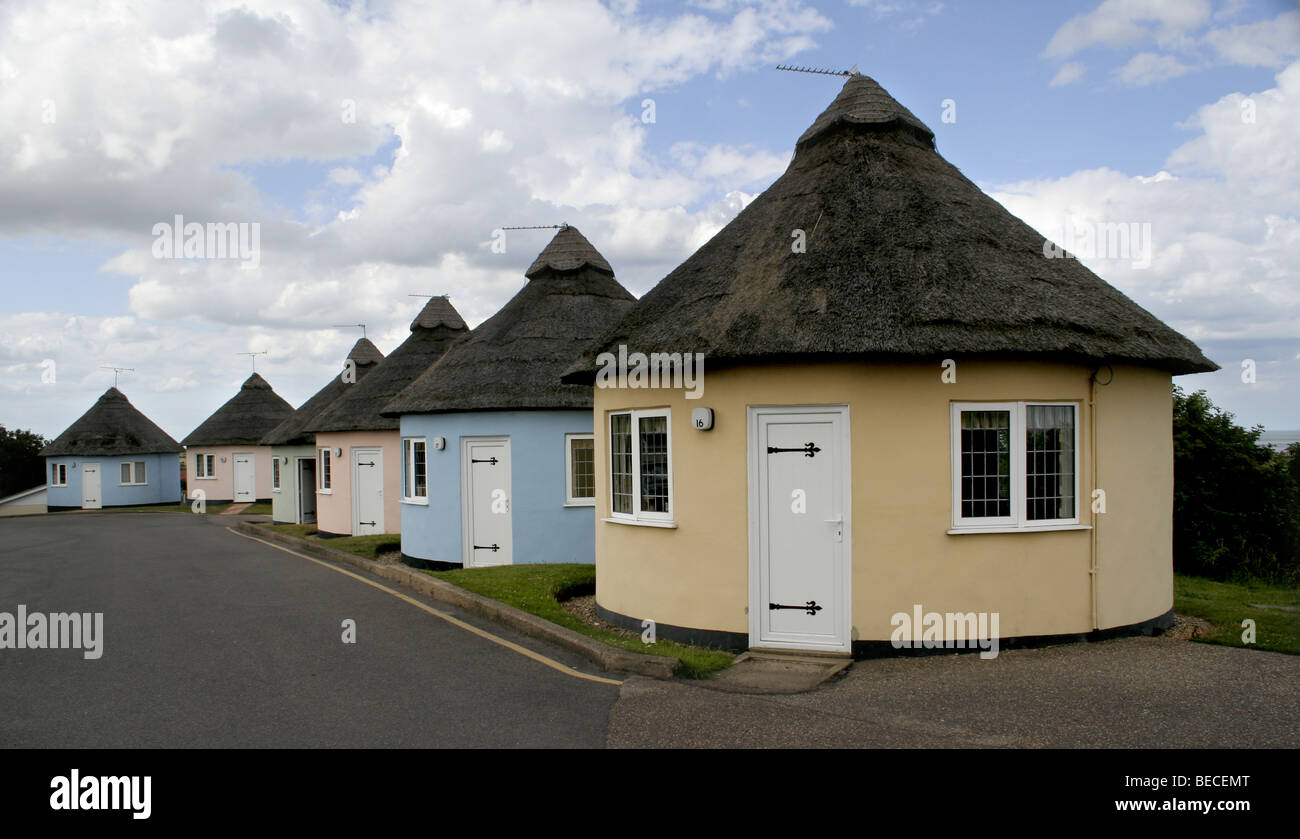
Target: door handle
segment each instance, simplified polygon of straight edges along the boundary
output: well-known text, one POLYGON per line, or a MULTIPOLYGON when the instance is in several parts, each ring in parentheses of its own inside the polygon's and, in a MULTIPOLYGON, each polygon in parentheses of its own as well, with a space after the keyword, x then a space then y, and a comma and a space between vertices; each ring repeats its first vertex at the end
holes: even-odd
POLYGON ((824 520, 827 523, 833 525, 833 540, 838 543, 843 541, 843 521, 842 517, 838 517, 824 520))

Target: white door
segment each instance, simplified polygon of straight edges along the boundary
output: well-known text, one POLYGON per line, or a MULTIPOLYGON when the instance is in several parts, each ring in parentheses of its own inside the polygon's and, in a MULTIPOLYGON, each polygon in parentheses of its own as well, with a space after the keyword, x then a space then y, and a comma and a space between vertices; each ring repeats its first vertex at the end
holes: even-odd
POLYGON ((81 472, 83 500, 82 509, 102 509, 100 463, 83 463, 81 472))
POLYGON ((353 519, 352 535, 381 534, 385 532, 383 485, 383 471, 382 450, 377 448, 353 448, 352 453, 352 474, 351 479, 353 519))
POLYGON ((234 502, 256 502, 255 472, 253 456, 249 454, 233 454, 234 466, 234 502))
POLYGON ((851 608, 850 475, 848 407, 827 407, 777 407, 749 409, 750 487, 750 647, 851 652, 851 608))
POLYGON ((463 563, 465 567, 475 567, 512 564, 511 468, 509 437, 465 438, 462 442, 462 501, 463 563))

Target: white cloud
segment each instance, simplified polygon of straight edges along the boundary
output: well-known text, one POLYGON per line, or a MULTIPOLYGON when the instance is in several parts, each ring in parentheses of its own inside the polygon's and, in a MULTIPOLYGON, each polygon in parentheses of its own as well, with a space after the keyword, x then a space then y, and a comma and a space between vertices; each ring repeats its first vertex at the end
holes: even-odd
POLYGON ((1068 57, 1092 46, 1121 47, 1132 46, 1151 38, 1162 44, 1175 42, 1210 19, 1211 6, 1208 0, 1105 0, 1092 11, 1070 19, 1056 31, 1045 50, 1048 56, 1068 57))
MULTIPOLYGON (((730 218, 747 199, 785 167, 768 150, 698 145, 690 168, 650 153, 639 104, 700 76, 726 76, 791 58, 831 24, 802 0, 731 0, 680 10, 582 0, 567 3, 481 2, 472 11, 443 1, 339 5, 306 0, 244 5, 217 0, 181 5, 162 0, 87 5, 79 0, 12 0, 0 6, 0 112, 13 116, 0 123, 0 234, 122 243, 100 271, 128 278, 127 321, 108 322, 67 312, 76 302, 51 300, 46 313, 0 316, 6 342, 0 360, 27 365, 52 357, 81 369, 83 358, 140 366, 133 388, 161 390, 177 434, 221 403, 245 371, 237 350, 271 349, 258 365, 284 394, 304 398, 321 385, 352 341, 328 325, 365 322, 390 350, 404 335, 420 301, 408 293, 448 293, 471 325, 494 313, 523 283, 522 273, 546 237, 515 235, 505 255, 484 246, 498 225, 565 222, 577 225, 607 256, 629 288, 642 293, 730 218), (260 222, 260 270, 241 270, 235 261, 158 260, 151 257, 152 225, 181 213, 189 221, 260 222), (268 192, 283 164, 320 166, 319 181, 299 203, 268 192), (331 201, 346 186, 347 206, 331 201), (42 120, 47 100, 56 118, 42 120)), ((92 365, 61 377, 54 404, 30 390, 21 407, 53 433, 85 409, 104 384, 92 365), (87 382, 85 392, 70 395, 73 380, 87 382)))
POLYGON ((1069 224, 1126 223, 1150 224, 1153 251, 1150 268, 1136 268, 1131 259, 1086 259, 1092 270, 1196 341, 1300 340, 1300 197, 1300 151, 1292 139, 1300 134, 1300 63, 1296 63, 1277 76, 1277 87, 1248 95, 1257 104, 1256 123, 1243 123, 1239 104, 1247 96, 1236 93, 1200 108, 1186 125, 1199 130, 1199 135, 1171 152, 1163 169, 1152 176, 1134 176, 1108 169, 1078 171, 1063 177, 1009 184, 992 193, 1007 208, 1046 235, 1069 224))
POLYGON ((1084 75, 1085 69, 1084 65, 1079 62, 1067 62, 1061 66, 1050 82, 1050 87, 1057 87, 1071 84, 1078 80, 1084 75))
POLYGON ((1123 66, 1115 71, 1116 77, 1125 84, 1136 86, 1143 86, 1165 81, 1191 72, 1193 68, 1181 62, 1172 56, 1143 52, 1134 56, 1123 66))

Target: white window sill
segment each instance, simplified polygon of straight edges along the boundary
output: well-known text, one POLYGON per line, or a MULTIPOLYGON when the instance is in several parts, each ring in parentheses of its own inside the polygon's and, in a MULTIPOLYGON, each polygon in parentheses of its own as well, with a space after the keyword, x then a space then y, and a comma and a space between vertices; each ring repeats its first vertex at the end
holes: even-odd
POLYGON ((318 489, 315 494, 322 495, 332 495, 332 489, 318 489))
POLYGON ((401 499, 401 503, 404 504, 418 506, 428 506, 429 502, 427 498, 404 498, 401 499))
POLYGON ((280 493, 282 490, 279 488, 273 488, 272 492, 275 493, 280 493))
POLYGON ((119 487, 129 487, 148 486, 148 483, 137 483, 127 484, 119 483, 119 487))
POLYGON ((1060 525, 1050 525, 1019 527, 1004 525, 981 527, 966 527, 954 528, 947 531, 947 535, 962 535, 984 533, 1025 533, 1087 530, 1091 530, 1092 526, 1079 524, 1064 524, 1060 525))
POLYGON ((601 520, 610 523, 625 525, 663 528, 676 529, 677 525, 675 521, 667 520, 655 520, 633 519, 610 517, 606 517, 601 520))
POLYGON ((588 501, 566 501, 563 506, 567 508, 594 508, 594 500, 588 501))
POLYGON ((217 476, 199 476, 195 475, 194 480, 217 480, 217 476))

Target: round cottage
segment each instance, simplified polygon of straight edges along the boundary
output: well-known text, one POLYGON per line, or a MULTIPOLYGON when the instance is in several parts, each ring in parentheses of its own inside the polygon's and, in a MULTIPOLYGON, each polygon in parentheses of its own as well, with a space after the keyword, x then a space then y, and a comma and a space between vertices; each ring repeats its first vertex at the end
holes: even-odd
POLYGON ((868 77, 853 74, 832 104, 801 137, 787 172, 645 297, 565 375, 566 381, 594 383, 597 603, 606 619, 632 626, 653 619, 661 636, 725 646, 861 653, 958 641, 975 633, 1010 639, 1149 627, 1172 621, 1172 482, 1171 375, 1218 369, 1195 346, 1071 258, 1050 258, 1042 237, 981 191, 935 151, 932 131, 868 77), (654 353, 678 353, 684 365, 704 354, 692 389, 682 379, 654 389, 654 353))

